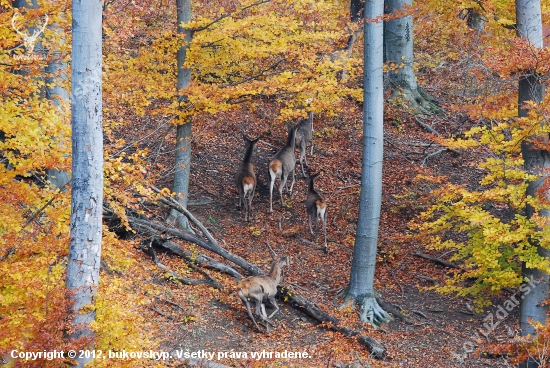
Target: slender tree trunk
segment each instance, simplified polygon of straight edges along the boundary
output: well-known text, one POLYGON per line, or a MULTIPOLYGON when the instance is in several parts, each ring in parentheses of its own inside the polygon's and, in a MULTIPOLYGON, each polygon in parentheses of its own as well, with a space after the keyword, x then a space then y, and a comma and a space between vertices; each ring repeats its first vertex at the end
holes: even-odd
MULTIPOLYGON (((522 294, 520 309, 520 326, 522 335, 534 334, 534 328, 529 323, 530 319, 544 324, 548 316, 548 307, 540 304, 549 298, 549 275, 537 269, 530 269, 524 263, 522 267, 523 277, 533 281, 522 285, 522 290, 530 290, 522 294)), ((535 50, 543 47, 541 6, 540 0, 516 0, 516 12, 517 32, 518 36, 528 40, 535 50)), ((528 116, 528 111, 525 105, 525 101, 541 102, 544 94, 542 80, 534 71, 532 73, 521 75, 519 82, 518 105, 518 113, 520 117, 528 116)), ((522 154, 526 171, 532 173, 541 175, 550 165, 550 151, 536 149, 530 142, 522 142, 522 154)), ((529 184, 526 195, 537 196, 537 190, 547 181, 547 174, 539 179, 529 184)), ((550 251, 538 245, 537 250, 540 256, 550 259, 550 251)), ((525 368, 538 367, 538 363, 530 359, 519 366, 525 368)), ((542 211, 542 215, 550 220, 550 211, 542 211)), ((527 212, 528 217, 533 215, 533 211, 530 207, 527 212)))
MULTIPOLYGON (((190 119, 183 124, 177 125, 175 165, 176 169, 174 178, 173 191, 177 194, 181 194, 184 196, 178 198, 179 203, 185 208, 187 208, 189 189, 191 154, 192 124, 190 119)), ((192 39, 192 31, 185 29, 181 24, 187 24, 191 19, 191 0, 177 0, 177 11, 178 33, 184 34, 184 43, 177 52, 177 88, 179 92, 188 87, 191 80, 191 70, 183 67, 186 60, 186 54, 192 39)), ((171 211, 168 221, 183 230, 191 231, 187 218, 174 210, 171 211)), ((180 103, 185 102, 186 98, 181 96, 180 103)))
MULTIPOLYGON (((54 103, 58 108, 61 117, 66 113, 63 110, 63 103, 69 100, 69 96, 68 91, 62 86, 67 76, 67 63, 63 61, 63 56, 58 48, 50 51, 51 60, 45 70, 47 75, 46 80, 46 97, 54 103)), ((52 169, 46 169, 47 179, 54 188, 64 188, 65 185, 70 182, 70 173, 64 170, 52 169)), ((50 29, 59 31, 59 28, 57 24, 53 24, 50 29)))
MULTIPOLYGON (((93 304, 99 278, 102 232, 103 188, 103 145, 102 122, 102 8, 100 0, 73 0, 72 41, 72 194, 70 230, 70 245, 66 283, 73 303, 73 320, 75 331, 71 336, 72 339, 93 338, 89 325, 95 318, 95 311, 86 311, 83 307, 93 304)), ((93 358, 77 358, 77 366, 82 367, 93 358)))
MULTIPOLYGON (((429 96, 418 86, 413 66, 414 59, 413 52, 413 21, 412 16, 408 15, 387 21, 384 28, 384 40, 386 61, 398 66, 396 70, 388 72, 388 77, 393 89, 393 98, 397 97, 401 97, 408 101, 413 110, 420 113, 439 112, 439 108, 434 104, 435 100, 429 96)), ((412 0, 385 0, 385 11, 389 14, 399 11, 412 4, 412 0)))
POLYGON ((371 21, 383 15, 384 4, 383 0, 365 0, 365 17, 367 21, 364 26, 364 102, 362 166, 361 189, 357 227, 350 280, 343 307, 355 304, 360 306, 360 317, 362 321, 369 322, 374 325, 378 325, 391 319, 389 315, 377 304, 374 286, 374 282, 378 235, 381 206, 382 186, 383 140, 383 110, 384 106, 383 91, 383 26, 382 21, 371 21))
MULTIPOLYGON (((60 107, 60 113, 62 113, 61 108, 61 100, 68 101, 68 93, 61 85, 59 78, 55 76, 64 76, 67 65, 62 60, 59 55, 59 51, 53 50, 53 60, 46 68, 45 72, 55 77, 46 77, 46 84, 45 91, 40 92, 40 95, 52 100, 54 104, 60 107)), ((54 188, 63 188, 70 180, 69 172, 55 169, 46 169, 46 178, 54 188)), ((37 0, 15 0, 13 6, 18 8, 38 9, 40 5, 37 0)), ((38 39, 34 46, 34 53, 46 56, 48 52, 44 48, 38 39)), ((32 27, 28 29, 29 34, 33 34, 37 29, 37 27, 32 27)))

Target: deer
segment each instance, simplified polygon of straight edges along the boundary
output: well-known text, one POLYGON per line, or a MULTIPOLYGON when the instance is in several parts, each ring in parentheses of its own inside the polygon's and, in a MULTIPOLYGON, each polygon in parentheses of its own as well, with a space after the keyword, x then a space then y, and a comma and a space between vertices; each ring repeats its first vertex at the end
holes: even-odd
POLYGON ((279 308, 275 300, 276 291, 281 279, 281 271, 284 266, 289 266, 291 259, 287 256, 282 256, 275 259, 271 264, 271 269, 267 275, 249 277, 241 280, 237 287, 237 294, 247 309, 248 314, 259 331, 263 332, 258 325, 251 311, 250 302, 255 302, 255 312, 266 324, 267 333, 271 332, 268 325, 275 326, 271 318, 278 312, 279 308), (268 317, 263 302, 266 298, 275 309, 268 317))
POLYGON ((319 225, 318 218, 320 217, 322 221, 324 238, 324 248, 325 254, 328 250, 327 246, 326 233, 326 225, 327 203, 318 192, 314 189, 314 179, 321 174, 317 173, 318 174, 311 175, 308 180, 309 183, 308 188, 308 193, 306 201, 306 206, 308 217, 308 222, 311 235, 314 236, 312 228, 312 218, 314 221, 316 226, 315 243, 319 242, 318 241, 319 231, 319 225))
POLYGON ((311 145, 311 150, 310 155, 313 155, 313 112, 309 112, 309 119, 301 119, 296 126, 296 131, 295 144, 300 150, 300 156, 299 160, 303 176, 306 177, 304 169, 304 162, 309 167, 306 156, 306 147, 308 143, 311 145))
POLYGON ((260 137, 253 140, 248 139, 243 132, 243 137, 246 143, 246 152, 235 177, 235 181, 239 194, 239 207, 244 203, 245 221, 248 222, 250 217, 251 205, 254 195, 257 182, 253 164, 250 161, 253 151, 254 145, 259 141, 260 137))
POLYGON ((275 179, 280 178, 279 191, 281 199, 281 204, 284 205, 282 191, 286 186, 287 180, 290 173, 292 180, 289 191, 289 192, 292 197, 292 191, 295 180, 295 170, 296 158, 294 154, 295 147, 296 127, 286 124, 288 131, 288 135, 286 143, 275 155, 269 164, 270 186, 270 213, 273 213, 272 200, 272 195, 275 179))

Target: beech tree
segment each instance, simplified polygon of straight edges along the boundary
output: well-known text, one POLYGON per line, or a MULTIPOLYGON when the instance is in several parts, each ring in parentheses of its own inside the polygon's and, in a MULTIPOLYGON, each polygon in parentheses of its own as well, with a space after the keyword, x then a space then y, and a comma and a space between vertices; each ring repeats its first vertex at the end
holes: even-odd
MULTIPOLYGON (((189 192, 189 187, 191 156, 192 122, 191 117, 187 116, 184 121, 178 121, 176 137, 175 172, 173 186, 173 192, 179 195, 178 200, 183 207, 187 209, 187 204, 189 192)), ((191 20, 191 0, 177 0, 177 33, 183 36, 183 43, 179 48, 177 52, 177 89, 179 92, 178 101, 180 110, 185 107, 189 100, 181 92, 188 87, 191 80, 191 69, 184 67, 186 60, 188 50, 191 43, 192 35, 192 31, 185 27, 191 20)), ((190 230, 187 218, 172 208, 168 221, 180 228, 184 230, 190 230)))
POLYGON ((364 66, 363 139, 362 167, 360 201, 351 272, 349 285, 345 293, 344 307, 357 304, 360 308, 360 319, 376 326, 388 321, 392 318, 378 305, 374 288, 374 279, 377 254, 378 230, 380 218, 382 191, 383 135, 384 100, 383 95, 383 25, 381 20, 375 20, 383 15, 384 0, 366 0, 365 5, 364 16, 366 20, 364 26, 364 66))
MULTIPOLYGON (((67 277, 66 281, 72 303, 73 321, 75 332, 70 336, 74 339, 94 336, 89 325, 95 318, 95 310, 84 309, 94 303, 94 296, 98 288, 102 237, 103 188, 103 148, 102 115, 102 8, 100 0, 89 0, 85 1, 73 1, 72 43, 72 194, 70 232, 70 248, 68 258, 67 277)), ((82 367, 93 358, 77 356, 78 367, 82 367)))
POLYGON ((390 65, 390 69, 388 73, 388 78, 393 90, 393 98, 400 96, 409 103, 412 109, 422 113, 431 112, 438 112, 439 108, 435 104, 435 100, 424 92, 417 82, 413 66, 414 61, 413 50, 413 22, 412 15, 407 15, 401 16, 397 13, 401 11, 406 11, 406 7, 412 5, 412 0, 385 0, 385 13, 392 14, 396 17, 387 21, 384 28, 384 37, 385 59, 390 65))
MULTIPOLYGON (((542 270, 531 266, 524 262, 522 268, 522 273, 525 279, 524 288, 528 288, 531 292, 522 294, 520 309, 520 322, 521 334, 525 336, 535 332, 530 320, 537 322, 544 323, 548 316, 548 306, 542 303, 549 298, 549 275, 542 270), (532 280, 537 281, 536 288, 528 283, 532 280)), ((517 35, 528 42, 533 49, 542 49, 543 43, 541 8, 540 0, 516 0, 516 13, 517 35)), ((522 141, 521 149, 524 162, 525 171, 537 175, 538 179, 529 184, 526 191, 528 196, 536 197, 548 178, 547 170, 550 165, 550 152, 544 148, 539 148, 529 138, 522 141)), ((536 69, 521 75, 519 80, 518 101, 518 114, 520 118, 529 116, 529 103, 540 104, 544 95, 542 78, 536 71, 536 69)), ((536 243, 537 254, 550 261, 550 251, 536 243)), ((539 365, 530 359, 519 366, 522 367, 535 367, 539 365)), ((538 212, 550 222, 550 210, 545 209, 538 212)), ((527 207, 527 216, 531 218, 534 212, 532 207, 527 207)))

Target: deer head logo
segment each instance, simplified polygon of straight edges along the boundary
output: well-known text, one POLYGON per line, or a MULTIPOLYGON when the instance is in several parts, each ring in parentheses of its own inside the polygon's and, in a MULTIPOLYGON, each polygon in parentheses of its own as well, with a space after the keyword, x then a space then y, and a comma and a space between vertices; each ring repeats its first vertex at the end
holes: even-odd
POLYGON ((15 12, 12 18, 12 26, 17 33, 23 38, 24 45, 28 53, 32 53, 34 51, 34 47, 37 39, 43 32, 47 24, 49 19, 47 14, 45 14, 45 19, 43 24, 41 28, 37 27, 36 28, 31 35, 28 34, 19 30, 16 25, 16 20, 19 16, 19 12, 15 12))

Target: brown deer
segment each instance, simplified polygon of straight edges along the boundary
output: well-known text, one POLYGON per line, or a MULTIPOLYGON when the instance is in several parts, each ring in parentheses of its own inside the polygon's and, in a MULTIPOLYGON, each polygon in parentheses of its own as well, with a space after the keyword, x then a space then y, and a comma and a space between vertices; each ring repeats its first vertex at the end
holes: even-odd
POLYGON ((299 159, 302 172, 304 177, 306 176, 304 169, 304 162, 309 167, 306 156, 306 147, 308 143, 311 145, 311 150, 310 155, 313 155, 313 112, 309 112, 309 119, 302 119, 296 126, 296 131, 295 144, 300 150, 300 157, 299 159))
POLYGON ((314 235, 312 229, 312 220, 313 218, 316 226, 315 242, 316 244, 318 240, 319 230, 319 225, 318 218, 320 217, 322 221, 324 238, 324 242, 325 252, 329 251, 327 250, 326 230, 326 225, 327 203, 323 199, 319 193, 314 189, 314 179, 321 173, 317 173, 309 177, 308 195, 306 201, 306 205, 308 217, 308 221, 310 232, 312 236, 314 235))
POLYGON ((287 124, 288 134, 286 144, 275 155, 269 164, 270 184, 270 213, 273 213, 272 202, 272 193, 274 184, 276 179, 280 177, 279 191, 281 199, 281 204, 284 205, 282 191, 286 186, 287 180, 290 173, 292 180, 289 191, 290 195, 292 195, 292 189, 295 182, 295 169, 296 159, 294 153, 295 146, 296 128, 287 124))
POLYGON ((283 256, 276 259, 272 262, 270 271, 267 275, 259 276, 254 276, 243 279, 237 286, 237 294, 240 298, 247 309, 248 314, 260 332, 262 332, 257 323, 251 311, 250 302, 255 302, 255 312, 262 320, 266 322, 266 329, 269 334, 269 325, 275 325, 271 319, 277 312, 279 308, 275 300, 275 296, 277 292, 277 287, 281 279, 281 273, 282 267, 290 265, 290 260, 288 256, 283 256), (276 308, 268 317, 262 300, 266 299, 276 308))
POLYGON ((248 139, 243 132, 243 137, 246 142, 246 153, 236 174, 235 179, 239 194, 239 208, 243 202, 244 203, 245 217, 245 221, 249 221, 252 200, 254 196, 257 181, 253 165, 250 161, 253 151, 254 146, 260 138, 253 140, 248 139))

